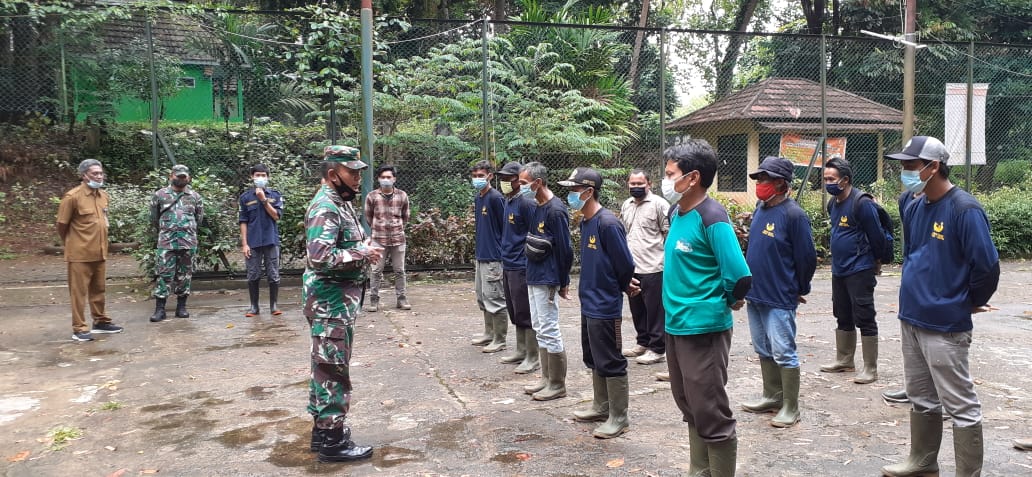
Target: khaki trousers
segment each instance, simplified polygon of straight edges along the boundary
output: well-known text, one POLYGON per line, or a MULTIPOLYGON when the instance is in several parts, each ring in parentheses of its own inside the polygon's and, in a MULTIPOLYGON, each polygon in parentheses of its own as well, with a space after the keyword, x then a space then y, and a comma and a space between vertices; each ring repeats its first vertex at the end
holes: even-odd
POLYGON ((110 319, 105 312, 106 261, 96 261, 94 262, 68 262, 68 283, 72 312, 73 329, 74 333, 88 332, 92 328, 85 322, 84 311, 88 300, 90 310, 94 324, 111 323, 110 319))

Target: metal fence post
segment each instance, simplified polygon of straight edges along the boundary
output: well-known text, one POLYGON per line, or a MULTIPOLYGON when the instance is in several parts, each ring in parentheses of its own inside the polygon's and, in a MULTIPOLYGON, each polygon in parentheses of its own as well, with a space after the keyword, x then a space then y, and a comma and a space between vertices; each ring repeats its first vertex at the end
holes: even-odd
POLYGON ((965 144, 965 156, 966 172, 965 189, 971 191, 972 153, 972 136, 973 116, 972 112, 973 106, 973 73, 974 51, 974 41, 970 40, 968 50, 968 61, 966 101, 966 121, 965 144))
POLYGON ((659 138, 660 136, 659 150, 660 158, 666 146, 665 125, 666 120, 665 105, 665 82, 666 60, 665 54, 666 28, 665 26, 660 30, 659 49, 659 57, 660 63, 658 71, 659 77, 659 99, 660 103, 659 120, 659 138))
POLYGON ((486 161, 490 160, 490 74, 489 68, 488 37, 489 18, 485 16, 482 21, 482 33, 481 37, 482 41, 482 105, 483 139, 482 150, 482 159, 486 161))
POLYGON ((153 37, 151 24, 151 20, 148 18, 145 24, 145 31, 147 39, 150 75, 151 95, 152 156, 153 164, 155 170, 159 169, 158 158, 158 97, 156 72, 155 67, 153 37))

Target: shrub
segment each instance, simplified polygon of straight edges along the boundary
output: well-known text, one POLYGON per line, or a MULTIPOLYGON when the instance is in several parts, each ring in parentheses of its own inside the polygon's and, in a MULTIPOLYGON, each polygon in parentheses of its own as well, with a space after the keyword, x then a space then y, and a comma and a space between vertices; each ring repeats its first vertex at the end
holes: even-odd
POLYGON ((1032 164, 1027 160, 1011 160, 998 163, 995 169, 994 176, 994 182, 999 185, 1008 186, 1018 185, 1027 180, 1032 172, 1032 164))

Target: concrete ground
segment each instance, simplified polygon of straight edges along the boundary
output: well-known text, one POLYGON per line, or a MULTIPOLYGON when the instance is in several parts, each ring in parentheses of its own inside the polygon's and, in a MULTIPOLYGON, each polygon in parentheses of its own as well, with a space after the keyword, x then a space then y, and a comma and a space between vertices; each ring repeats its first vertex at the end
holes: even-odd
MULTIPOLYGON (((348 419, 357 441, 375 446, 374 458, 355 464, 319 464, 307 448, 311 420, 305 411, 309 370, 307 327, 298 307, 298 286, 284 286, 284 315, 244 318, 246 291, 232 288, 199 290, 190 301, 192 317, 153 324, 146 320, 154 306, 131 264, 115 263, 108 293, 109 314, 127 330, 89 343, 72 342, 63 267, 30 260, 0 263, 7 275, 0 282, 0 466, 6 476, 236 475, 541 476, 684 476, 688 467, 687 432, 669 392, 669 384, 655 381, 652 374, 666 366, 629 364, 632 430, 607 442, 591 437, 592 425, 573 422, 570 412, 590 404, 590 376, 581 364, 577 299, 561 303, 562 331, 570 358, 567 399, 534 403, 520 388, 537 380, 537 375, 520 375, 468 342, 482 327, 471 281, 422 281, 411 283, 409 295, 414 310, 363 314, 358 321, 352 367, 354 401, 348 419), (58 447, 49 435, 80 431, 81 435, 58 447)), ((882 465, 900 460, 908 450, 908 406, 884 404, 879 392, 901 386, 899 331, 894 312, 900 270, 891 268, 880 280, 876 297, 882 329, 879 382, 869 385, 853 385, 850 374, 819 374, 818 366, 834 359, 829 270, 821 269, 814 281, 814 291, 798 314, 803 421, 792 429, 776 429, 767 424, 771 416, 738 412, 737 403, 758 396, 761 386, 759 364, 751 348, 745 311, 736 314, 728 388, 739 426, 738 476, 874 476, 882 465)), ((1032 475, 1032 454, 1011 448, 1013 438, 1032 436, 1032 264, 1006 263, 1000 290, 992 302, 1000 311, 977 316, 970 362, 985 416, 985 475, 1032 475)), ((939 461, 944 475, 954 475, 952 433, 947 420, 939 461)), ((625 347, 633 344, 633 328, 628 318, 623 325, 625 347)))

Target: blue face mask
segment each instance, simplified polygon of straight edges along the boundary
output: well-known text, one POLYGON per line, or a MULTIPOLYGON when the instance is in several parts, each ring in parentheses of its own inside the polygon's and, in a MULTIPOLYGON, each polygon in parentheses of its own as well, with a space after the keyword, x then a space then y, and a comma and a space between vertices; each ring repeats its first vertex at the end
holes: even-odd
POLYGON ((568 193, 567 201, 571 209, 575 211, 579 210, 583 207, 585 203, 580 197, 581 192, 576 192, 572 191, 568 193))
POLYGON ((927 184, 927 180, 921 180, 920 175, 922 171, 932 164, 930 163, 918 171, 914 171, 902 170, 900 174, 902 185, 908 191, 914 194, 921 193, 927 184))
POLYGON ((843 190, 837 182, 833 183, 825 184, 826 191, 833 196, 837 196, 843 193, 843 190))
POLYGON ((521 184, 520 189, 520 195, 526 197, 533 197, 535 193, 530 184, 521 184))
POLYGON ((471 182, 473 186, 476 190, 483 190, 487 186, 488 182, 486 178, 472 178, 471 182))
POLYGON ((102 181, 100 182, 89 180, 87 183, 88 187, 89 187, 93 189, 98 189, 102 187, 103 187, 104 183, 102 181))

